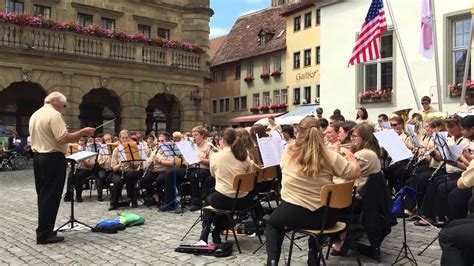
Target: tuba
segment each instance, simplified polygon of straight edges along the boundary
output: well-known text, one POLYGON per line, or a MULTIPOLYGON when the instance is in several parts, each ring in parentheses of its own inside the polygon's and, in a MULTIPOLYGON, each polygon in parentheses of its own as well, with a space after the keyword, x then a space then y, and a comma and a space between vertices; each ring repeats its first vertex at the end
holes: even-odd
POLYGON ((409 114, 412 109, 413 108, 408 108, 406 109, 402 109, 394 112, 394 114, 398 115, 400 117, 404 120, 405 124, 409 119, 409 114))

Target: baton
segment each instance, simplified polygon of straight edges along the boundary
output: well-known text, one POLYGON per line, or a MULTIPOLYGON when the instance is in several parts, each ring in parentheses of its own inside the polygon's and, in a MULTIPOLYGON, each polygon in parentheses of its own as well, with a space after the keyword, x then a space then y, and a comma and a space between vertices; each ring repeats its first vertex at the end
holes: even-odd
POLYGON ((115 119, 110 120, 95 128, 95 130, 96 130, 106 125, 107 124, 108 124, 116 120, 118 118, 113 118, 115 119))

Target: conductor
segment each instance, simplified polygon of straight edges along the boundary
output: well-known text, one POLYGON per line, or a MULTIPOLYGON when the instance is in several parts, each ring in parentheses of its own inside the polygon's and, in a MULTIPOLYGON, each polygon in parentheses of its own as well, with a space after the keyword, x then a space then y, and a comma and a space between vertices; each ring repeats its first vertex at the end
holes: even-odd
POLYGON ((77 142, 81 136, 92 136, 96 129, 88 127, 72 133, 69 133, 61 113, 66 109, 67 99, 61 92, 52 92, 44 99, 44 106, 37 110, 31 117, 29 124, 29 129, 31 136, 31 144, 34 155, 34 172, 38 206, 38 226, 36 230, 36 234, 37 244, 50 244, 64 241, 64 237, 56 235, 53 231, 63 189, 65 181, 66 169, 66 163, 65 154, 67 151, 68 143, 77 142))

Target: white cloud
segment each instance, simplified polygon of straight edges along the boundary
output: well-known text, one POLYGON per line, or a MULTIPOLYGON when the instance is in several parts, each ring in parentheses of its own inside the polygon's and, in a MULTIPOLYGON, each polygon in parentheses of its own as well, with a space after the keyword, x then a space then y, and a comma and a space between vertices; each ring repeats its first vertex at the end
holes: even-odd
POLYGON ((209 38, 212 39, 223 35, 228 34, 229 30, 225 28, 217 27, 211 27, 210 31, 210 35, 209 38))
POLYGON ((240 17, 260 10, 262 9, 251 9, 253 10, 249 10, 239 13, 238 17, 239 16, 240 17))

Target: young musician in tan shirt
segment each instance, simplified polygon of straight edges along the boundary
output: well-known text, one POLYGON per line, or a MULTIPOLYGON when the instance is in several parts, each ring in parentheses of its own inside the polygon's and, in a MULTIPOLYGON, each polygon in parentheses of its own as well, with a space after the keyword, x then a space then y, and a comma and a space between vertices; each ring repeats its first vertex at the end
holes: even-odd
MULTIPOLYGON (((283 152, 280 163, 283 177, 282 182, 281 197, 283 202, 274 211, 268 221, 265 233, 267 241, 266 248, 268 256, 266 261, 269 265, 273 263, 278 264, 283 240, 286 228, 320 229, 324 210, 321 205, 320 194, 321 187, 327 184, 332 184, 333 175, 348 179, 359 178, 361 170, 352 153, 348 149, 343 149, 346 158, 335 151, 330 150, 326 146, 316 118, 312 117, 306 117, 300 122, 297 132, 296 143, 291 145, 283 152)), ((338 217, 336 209, 329 209, 326 226, 330 227, 336 224, 338 217)), ((310 245, 315 244, 310 241, 310 245)))

